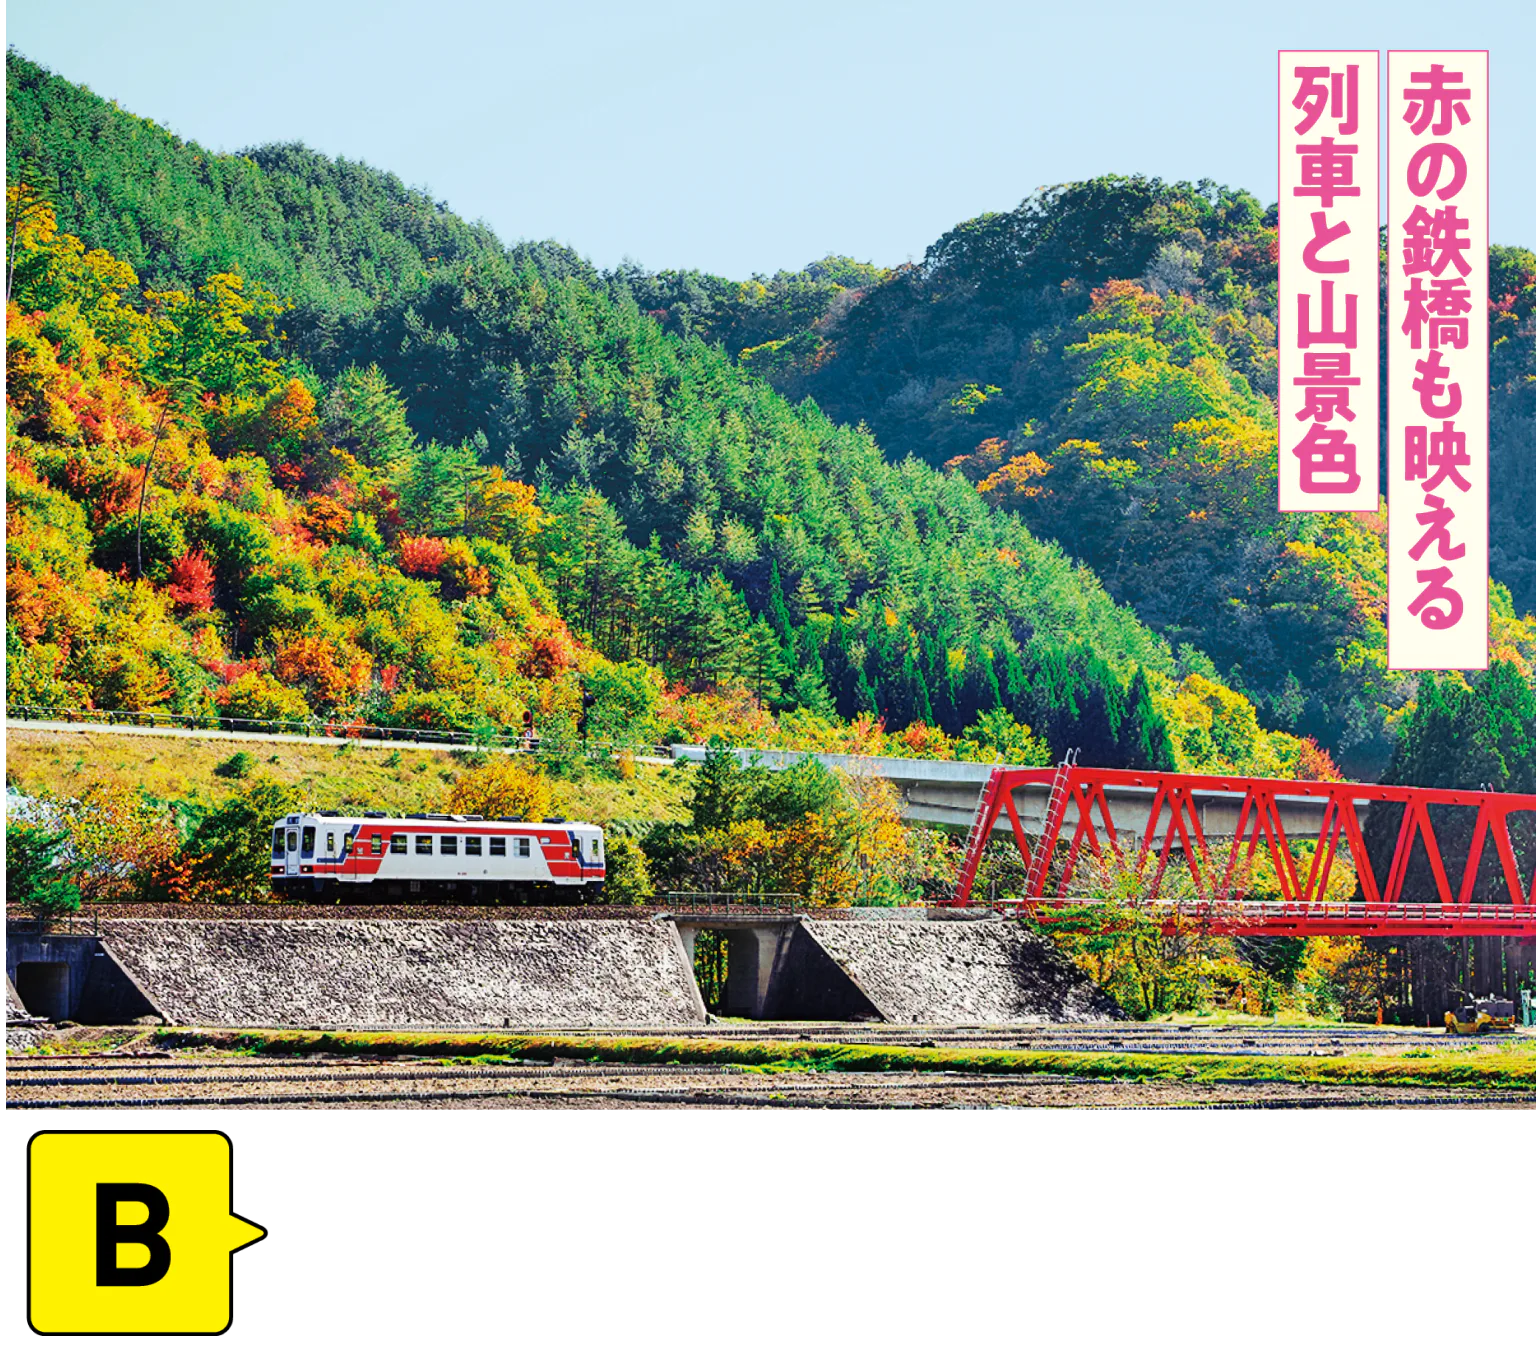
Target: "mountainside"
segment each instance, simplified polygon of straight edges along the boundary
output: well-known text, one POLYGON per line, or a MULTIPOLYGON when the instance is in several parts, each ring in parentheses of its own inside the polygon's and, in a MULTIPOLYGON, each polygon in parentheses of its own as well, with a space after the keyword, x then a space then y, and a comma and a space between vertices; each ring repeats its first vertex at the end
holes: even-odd
MULTIPOLYGON (((1387 721, 1413 688, 1383 672, 1381 528, 1373 516, 1277 520, 1273 506, 1272 228, 1244 195, 1123 180, 1076 186, 952 231, 919 267, 886 271, 841 258, 752 283, 625 269, 605 276, 557 245, 505 246, 388 175, 291 146, 214 156, 8 54, 8 183, 43 192, 51 211, 22 232, 9 332, 12 514, 9 561, 20 680, 81 699, 475 726, 575 710, 581 684, 606 690, 615 726, 659 708, 662 681, 697 695, 680 728, 731 724, 879 717, 914 750, 943 751, 999 710, 992 746, 1036 735, 1091 762, 1328 771, 1327 758, 1297 738, 1264 732, 1247 690, 1271 726, 1319 736, 1365 772, 1385 761, 1387 721), (139 672, 128 635, 156 636, 139 672)), ((1504 311, 1512 346, 1499 349, 1516 416, 1531 313, 1524 291, 1504 311)), ((1530 673, 1536 626, 1515 620, 1506 593, 1497 600, 1500 651, 1530 673)))
MULTIPOLYGON (((646 302, 675 328, 733 343, 747 325, 755 345, 738 349, 741 361, 793 397, 812 396, 832 417, 868 425, 887 451, 959 468, 991 502, 1015 509, 1038 537, 1056 540, 1096 570, 1112 594, 1170 642, 1196 644, 1279 726, 1316 735, 1362 771, 1379 767, 1391 714, 1411 696, 1415 682, 1384 671, 1385 523, 1381 514, 1281 515, 1275 510, 1275 216, 1246 194, 1211 186, 1112 178, 1047 190, 1012 211, 965 222, 932 246, 921 263, 850 281, 809 325, 798 315, 808 276, 778 276, 756 292, 690 273, 650 278, 646 302)), ((1536 258, 1536 254, 1500 246, 1492 249, 1491 562, 1494 579, 1493 653, 1531 670, 1531 627, 1516 620, 1536 607, 1536 258)))

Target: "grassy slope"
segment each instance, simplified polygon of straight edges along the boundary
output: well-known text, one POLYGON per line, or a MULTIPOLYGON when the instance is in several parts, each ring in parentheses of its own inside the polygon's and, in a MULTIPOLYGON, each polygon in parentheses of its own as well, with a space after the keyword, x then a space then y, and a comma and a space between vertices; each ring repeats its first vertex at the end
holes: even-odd
MULTIPOLYGON (((60 798, 78 797, 95 782, 123 780, 157 800, 197 800, 212 806, 236 790, 241 783, 215 771, 237 750, 252 756, 251 773, 264 772, 294 789, 296 805, 307 808, 371 807, 387 812, 444 811, 454 780, 468 765, 450 750, 426 747, 397 753, 364 745, 336 747, 250 740, 190 739, 91 732, 62 734, 13 728, 7 730, 6 777, 22 793, 60 798)), ((632 780, 593 776, 581 780, 556 782, 555 813, 600 822, 684 818, 691 793, 688 772, 641 764, 632 780)))
POLYGON ((1317 1084, 1536 1089, 1536 1040, 1476 1050, 1448 1044, 1443 1050, 1325 1056, 1152 1054, 889 1047, 832 1043, 639 1038, 526 1036, 509 1034, 369 1033, 291 1031, 172 1031, 158 1033, 157 1041, 176 1047, 218 1047, 266 1055, 332 1053, 357 1055, 548 1060, 557 1057, 632 1064, 738 1064, 769 1070, 916 1071, 1067 1075, 1100 1079, 1218 1081, 1251 1080, 1317 1084))

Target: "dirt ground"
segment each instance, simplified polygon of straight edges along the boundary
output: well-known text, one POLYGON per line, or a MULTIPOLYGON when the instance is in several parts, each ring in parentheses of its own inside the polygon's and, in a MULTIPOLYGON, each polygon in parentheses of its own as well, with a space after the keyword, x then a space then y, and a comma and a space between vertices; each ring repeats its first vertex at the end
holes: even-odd
POLYGON ((864 1072, 750 1069, 733 1066, 640 1066, 579 1063, 470 1065, 415 1058, 264 1057, 155 1050, 140 1039, 96 1052, 11 1055, 6 1062, 7 1102, 9 1108, 241 1108, 660 1108, 992 1108, 1025 1107, 1168 1108, 1294 1108, 1388 1106, 1536 1106, 1536 1092, 1305 1085, 1232 1081, 1193 1085, 1170 1080, 1109 1080, 1025 1074, 998 1075, 946 1072, 864 1072))

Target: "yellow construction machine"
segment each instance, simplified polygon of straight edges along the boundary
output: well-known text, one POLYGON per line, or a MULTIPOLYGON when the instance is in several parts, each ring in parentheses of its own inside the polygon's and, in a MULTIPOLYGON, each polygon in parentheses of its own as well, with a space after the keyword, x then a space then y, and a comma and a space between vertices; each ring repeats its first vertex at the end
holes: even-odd
POLYGON ((1511 1031, 1515 1025, 1515 1003, 1509 999, 1490 996, 1482 999, 1473 999, 1453 1010, 1445 1012, 1444 1018, 1447 1034, 1478 1035, 1492 1032, 1511 1031))

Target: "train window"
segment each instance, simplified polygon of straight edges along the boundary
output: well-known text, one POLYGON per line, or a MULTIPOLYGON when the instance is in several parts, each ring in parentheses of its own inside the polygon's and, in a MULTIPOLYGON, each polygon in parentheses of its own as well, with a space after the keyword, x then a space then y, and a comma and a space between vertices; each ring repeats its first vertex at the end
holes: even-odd
POLYGON ((335 855, 335 832, 328 832, 326 835, 326 851, 327 855, 335 855))
POLYGON ((489 854, 495 856, 506 856, 506 840, 502 837, 492 837, 489 843, 489 854))
POLYGON ((298 837, 297 833, 291 831, 287 833, 286 849, 290 852, 297 850, 298 846, 298 837))
POLYGON ((308 856, 313 855, 315 847, 315 828, 311 826, 302 829, 302 854, 308 856))
POLYGON ((599 861, 602 859, 602 845, 600 836, 592 838, 592 854, 594 860, 599 861))
POLYGON ((441 838, 441 853, 445 855, 458 855, 458 837, 455 835, 446 835, 441 838))
POLYGON ((407 835, 402 833, 392 834, 391 841, 391 854, 407 854, 407 835))
POLYGON ((274 856, 283 854, 284 846, 284 834, 283 829, 279 828, 274 831, 273 848, 273 854, 274 856))
POLYGON ((431 835, 417 835, 415 849, 416 854, 433 854, 433 839, 431 835))
POLYGON ((379 856, 383 854, 382 843, 382 834, 374 833, 371 839, 371 853, 375 856, 379 856))
POLYGON ((529 857, 531 853, 531 839, 527 837, 519 837, 517 840, 517 855, 521 857, 529 857))
POLYGON ((480 837, 476 836, 466 836, 465 841, 465 855, 482 855, 482 842, 480 837))

